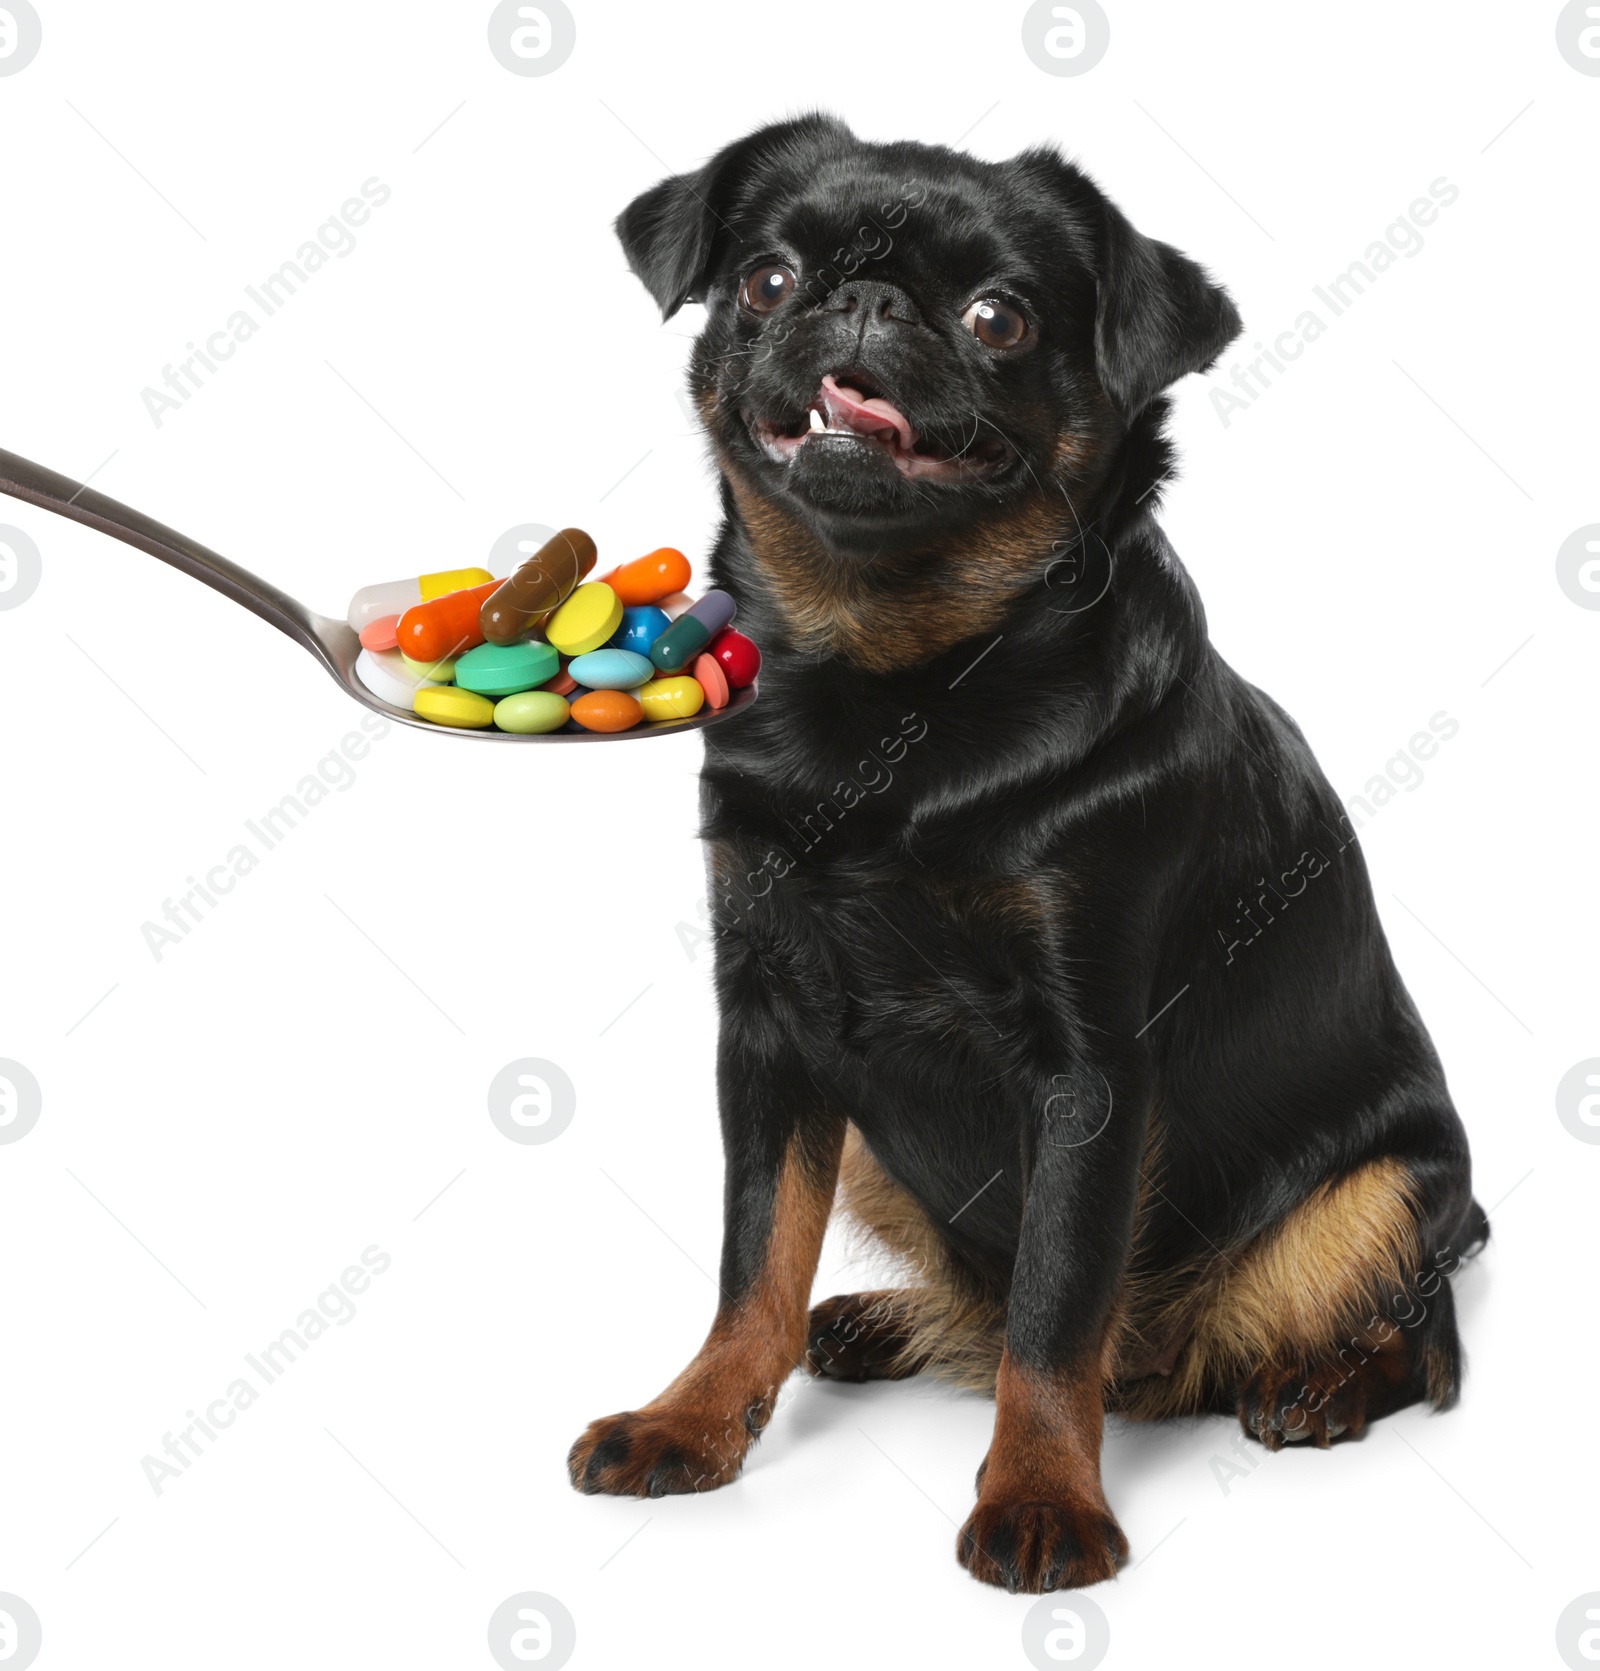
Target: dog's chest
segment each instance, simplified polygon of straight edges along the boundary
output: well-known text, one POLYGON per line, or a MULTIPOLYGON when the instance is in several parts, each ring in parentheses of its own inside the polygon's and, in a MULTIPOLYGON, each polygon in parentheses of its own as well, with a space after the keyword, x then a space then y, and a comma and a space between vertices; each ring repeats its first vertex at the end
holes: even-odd
POLYGON ((1061 963, 1062 903, 1059 879, 1049 875, 982 877, 904 868, 802 866, 781 859, 772 868, 734 878, 727 864, 712 866, 721 895, 715 907, 726 996, 743 993, 772 1004, 815 1049, 850 1051, 877 1061, 927 1062, 958 1047, 963 1054, 986 1055, 1014 1033, 1044 985, 1055 986, 1061 963))

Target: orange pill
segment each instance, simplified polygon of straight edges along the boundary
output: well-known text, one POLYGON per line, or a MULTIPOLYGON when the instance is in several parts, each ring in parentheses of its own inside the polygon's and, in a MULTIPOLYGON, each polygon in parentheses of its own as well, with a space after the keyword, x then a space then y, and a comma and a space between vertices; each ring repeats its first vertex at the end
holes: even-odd
POLYGON ((400 616, 396 633, 398 648, 413 660, 429 663, 453 658, 485 642, 479 621, 481 605, 502 583, 496 580, 482 585, 446 594, 408 609, 400 616))
POLYGON ((625 606, 645 605, 682 590, 687 586, 691 571, 688 559, 675 548, 661 548, 614 570, 606 582, 625 606))
POLYGON ((571 704, 570 717, 586 730, 604 733, 616 733, 631 729, 643 720, 643 710, 639 702, 629 693, 621 690, 593 690, 571 704))
POLYGON ((704 691, 707 703, 714 711, 728 704, 730 694, 728 682, 721 666, 710 654, 702 653, 694 662, 688 671, 704 691))

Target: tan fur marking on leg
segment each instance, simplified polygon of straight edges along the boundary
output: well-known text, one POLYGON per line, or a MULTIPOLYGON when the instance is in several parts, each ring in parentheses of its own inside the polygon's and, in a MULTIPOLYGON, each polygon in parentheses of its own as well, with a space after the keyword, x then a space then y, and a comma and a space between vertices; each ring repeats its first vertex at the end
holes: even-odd
POLYGON ((641 1408, 592 1421, 568 1454, 569 1476, 577 1489, 619 1495, 651 1495, 709 1490, 734 1479, 752 1440, 770 1418, 782 1381, 802 1362, 807 1332, 809 1295, 834 1190, 843 1125, 840 1120, 826 1144, 805 1155, 792 1145, 780 1166, 761 1271, 745 1296, 721 1304, 706 1340, 692 1361, 659 1396, 641 1408))
POLYGON ((896 1291, 896 1305, 907 1335, 899 1360, 961 1386, 992 1394, 1001 1356, 1005 1311, 1003 1301, 979 1291, 953 1267, 940 1236, 919 1205, 882 1171, 855 1126, 848 1127, 840 1170, 839 1209, 862 1240, 876 1238, 906 1266, 912 1285, 896 1291))
POLYGON ((1101 1373, 1103 1349, 1087 1352, 1077 1363, 1046 1370, 1023 1366, 1009 1351, 1003 1356, 997 1379, 995 1429, 979 1482, 977 1501, 958 1538, 957 1556, 977 1579, 1032 1593, 1059 1587, 1074 1588, 1110 1578, 1127 1554, 1127 1543, 1107 1505, 1101 1481, 1100 1458, 1103 1424, 1101 1373))
POLYGON ((1010 1496, 1046 1501, 1105 1504, 1100 1475, 1103 1410, 1097 1368, 1049 1373, 1029 1368, 1005 1352, 996 1374, 996 1422, 979 1497, 1010 1496))
POLYGON ((802 1362, 806 1340, 810 1291, 829 1214, 841 1133, 824 1167, 809 1162, 791 1147, 778 1176, 767 1247, 760 1276, 742 1300, 720 1306, 706 1341, 690 1363, 646 1410, 695 1407, 718 1419, 736 1411, 749 1411, 754 1429, 764 1426, 783 1380, 802 1362))
POLYGON ((1418 1266, 1414 1191, 1403 1162, 1388 1157, 1363 1165, 1341 1179, 1321 1185, 1274 1226, 1238 1252, 1208 1262, 1188 1280, 1169 1283, 1160 1313, 1139 1320, 1139 1333, 1146 1342, 1171 1337, 1181 1340, 1169 1375, 1152 1374, 1121 1386, 1117 1403, 1133 1416, 1156 1417, 1200 1410, 1214 1394, 1276 1358, 1335 1351, 1391 1301, 1418 1266))

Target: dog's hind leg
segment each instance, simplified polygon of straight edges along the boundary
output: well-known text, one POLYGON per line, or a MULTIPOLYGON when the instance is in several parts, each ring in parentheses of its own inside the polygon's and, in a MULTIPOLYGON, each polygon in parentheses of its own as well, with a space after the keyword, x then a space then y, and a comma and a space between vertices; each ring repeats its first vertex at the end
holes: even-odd
POLYGON ((817 1378, 848 1382, 903 1378, 920 1372, 926 1362, 911 1355, 912 1336, 909 1309, 915 1298, 914 1291, 888 1289, 835 1296, 811 1308, 805 1366, 817 1378))
POLYGON ((1406 1302, 1414 1317, 1406 1326, 1376 1314, 1370 1323, 1313 1350, 1290 1349, 1259 1366, 1240 1390, 1236 1406, 1242 1426, 1271 1451, 1303 1440, 1325 1449, 1337 1438, 1358 1439, 1372 1421, 1415 1403, 1428 1402, 1440 1407, 1453 1400, 1459 1377, 1459 1348, 1451 1289, 1443 1280, 1430 1300, 1408 1295, 1406 1302))
POLYGON ((1488 1222, 1482 1208, 1472 1200, 1447 1237, 1440 1237, 1422 1203, 1429 1191, 1425 1171, 1379 1161, 1341 1181, 1310 1210, 1330 1214, 1357 1243, 1362 1233, 1389 1241, 1388 1253, 1375 1246, 1367 1316, 1345 1312, 1345 1324, 1310 1344, 1304 1338, 1283 1340, 1243 1382, 1235 1404, 1242 1426, 1271 1450, 1306 1440, 1323 1449, 1339 1438, 1358 1439, 1372 1421, 1418 1402, 1446 1410, 1458 1398, 1463 1360, 1449 1275, 1488 1240, 1488 1222), (1361 1209, 1353 1219, 1354 1197, 1361 1198, 1361 1209))
POLYGON ((1203 1410, 1233 1410, 1244 1428, 1271 1450, 1303 1440, 1324 1448, 1337 1439, 1359 1437, 1373 1420, 1417 1402, 1446 1409, 1458 1396, 1462 1359, 1448 1275, 1488 1238, 1487 1220, 1477 1203, 1459 1204, 1465 1190, 1432 1164, 1385 1157, 1365 1163, 1313 1191, 1272 1228, 1212 1268, 1191 1299, 1192 1330, 1168 1378, 1148 1377, 1124 1388, 1129 1414, 1152 1416, 1203 1410))

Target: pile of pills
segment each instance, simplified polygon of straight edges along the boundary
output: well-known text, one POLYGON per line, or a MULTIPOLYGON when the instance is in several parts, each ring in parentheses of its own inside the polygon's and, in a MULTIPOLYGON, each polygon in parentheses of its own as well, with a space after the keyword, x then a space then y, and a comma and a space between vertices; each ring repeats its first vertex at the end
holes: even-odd
POLYGON ((754 683, 762 661, 756 644, 731 628, 736 606, 728 593, 713 589, 694 602, 686 594, 691 565, 677 549, 662 548, 589 581, 597 556, 593 540, 580 529, 565 529, 502 581, 476 567, 365 587, 351 601, 347 619, 363 645, 355 667, 361 682, 381 700, 443 726, 537 735, 562 729, 621 734, 645 723, 672 722, 727 705, 732 692, 754 683))

